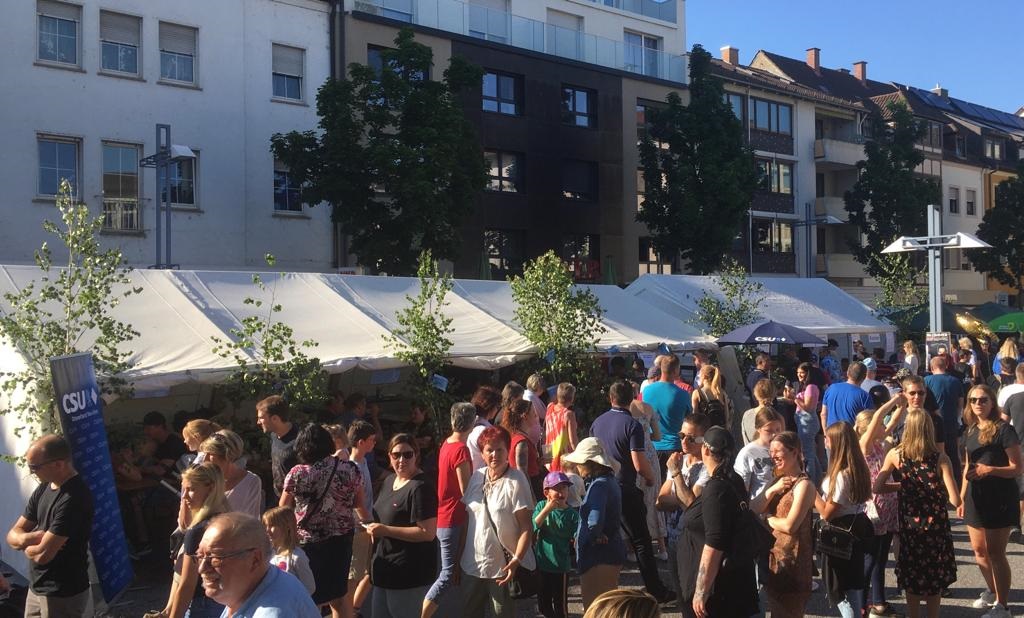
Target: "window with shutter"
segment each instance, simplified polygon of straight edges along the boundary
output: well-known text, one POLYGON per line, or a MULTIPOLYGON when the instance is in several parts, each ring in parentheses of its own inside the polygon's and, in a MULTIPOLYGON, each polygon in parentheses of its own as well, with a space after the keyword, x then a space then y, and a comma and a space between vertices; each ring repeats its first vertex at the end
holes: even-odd
POLYGON ((37 40, 37 60, 79 66, 79 25, 81 21, 81 6, 50 0, 38 0, 37 5, 38 21, 37 40))
POLYGON ((195 63, 197 32, 196 28, 162 22, 159 25, 159 37, 161 64, 161 79, 196 84, 195 73, 195 63))
POLYGON ((304 62, 304 49, 275 44, 272 47, 272 68, 273 96, 279 98, 302 100, 302 82, 304 62))
POLYGON ((140 18, 101 10, 100 17, 101 65, 103 70, 123 73, 138 74, 138 54, 140 43, 140 18))

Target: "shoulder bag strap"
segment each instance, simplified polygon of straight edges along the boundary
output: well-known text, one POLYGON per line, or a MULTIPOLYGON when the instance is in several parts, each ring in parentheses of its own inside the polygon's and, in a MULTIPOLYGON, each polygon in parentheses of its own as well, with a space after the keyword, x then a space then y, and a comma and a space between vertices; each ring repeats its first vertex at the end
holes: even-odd
POLYGON ((323 501, 331 486, 333 479, 336 474, 340 460, 335 457, 335 464, 324 488, 320 495, 314 503, 310 505, 303 517, 304 522, 319 512, 323 501))
MULTIPOLYGON (((493 532, 501 548, 507 565, 511 560, 511 555, 507 550, 502 543, 495 524, 491 516, 487 499, 486 481, 486 470, 485 473, 485 483, 482 489, 483 498, 485 509, 485 515, 489 525, 493 532)), ((492 482, 495 482, 499 479, 496 479, 492 482)))

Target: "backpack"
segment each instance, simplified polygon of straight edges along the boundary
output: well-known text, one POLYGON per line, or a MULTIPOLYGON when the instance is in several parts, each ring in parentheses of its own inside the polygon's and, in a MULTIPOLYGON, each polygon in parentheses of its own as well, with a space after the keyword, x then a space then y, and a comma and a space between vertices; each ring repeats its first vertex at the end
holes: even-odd
POLYGON ((698 411, 706 416, 710 422, 710 426, 716 426, 726 427, 727 418, 726 417, 726 407, 723 401, 719 399, 713 399, 707 396, 701 387, 698 391, 698 411))

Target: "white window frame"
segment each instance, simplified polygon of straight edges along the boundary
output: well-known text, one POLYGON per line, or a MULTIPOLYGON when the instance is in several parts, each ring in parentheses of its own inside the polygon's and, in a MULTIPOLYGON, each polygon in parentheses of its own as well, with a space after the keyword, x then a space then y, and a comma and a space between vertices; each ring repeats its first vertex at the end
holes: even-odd
MULTIPOLYGON (((82 194, 81 186, 83 166, 82 162, 83 150, 82 146, 83 142, 81 137, 42 132, 36 132, 36 179, 34 192, 37 200, 52 201, 56 199, 57 193, 49 194, 40 192, 42 179, 42 171, 40 157, 39 158, 41 142, 45 141, 75 145, 75 177, 76 181, 73 187, 73 197, 79 199, 82 194)), ((58 191, 61 178, 58 175, 58 191)))
MULTIPOLYGON (((171 209, 192 210, 196 211, 200 210, 200 201, 199 197, 200 187, 200 171, 199 162, 201 159, 201 153, 199 149, 189 146, 195 156, 193 159, 184 159, 180 163, 187 163, 193 165, 192 186, 192 191, 193 203, 171 202, 171 209)), ((157 168, 157 180, 156 195, 161 204, 163 203, 163 184, 161 176, 161 168, 157 168)))
POLYGON ((158 79, 158 83, 169 85, 199 88, 199 49, 200 29, 196 26, 161 20, 158 23, 158 38, 157 45, 159 54, 158 79), (160 27, 166 25, 173 27, 191 29, 194 33, 192 61, 192 81, 186 81, 164 76, 163 71, 163 62, 164 54, 172 54, 176 56, 188 56, 188 54, 181 53, 163 49, 161 42, 160 27))
POLYGON ((135 234, 143 232, 142 215, 143 176, 141 167, 138 163, 142 156, 143 144, 114 140, 102 140, 100 154, 100 181, 102 201, 102 212, 104 220, 102 231, 106 233, 122 233, 135 234), (133 148, 136 153, 136 165, 137 181, 136 194, 133 198, 117 197, 108 197, 105 193, 105 150, 107 146, 121 148, 133 148), (119 217, 121 221, 129 220, 134 216, 135 226, 107 225, 108 217, 112 220, 119 217))
MULTIPOLYGON (((274 214, 295 215, 301 214, 305 212, 303 204, 300 197, 296 197, 298 208, 293 208, 279 209, 277 206, 276 195, 272 195, 272 206, 274 214)), ((290 169, 279 160, 274 159, 273 164, 273 174, 272 185, 276 185, 276 174, 281 173, 288 174, 290 180, 290 169)), ((276 193, 276 186, 273 186, 273 193, 276 193)), ((291 206, 290 199, 287 206, 291 206)))
POLYGON ((99 52, 100 59, 98 73, 118 77, 134 77, 141 78, 143 69, 143 18, 138 15, 116 11, 101 9, 100 13, 99 52), (103 67, 103 49, 105 44, 112 44, 120 46, 133 47, 129 42, 107 40, 103 38, 103 22, 104 14, 113 15, 117 17, 134 19, 137 25, 137 37, 138 45, 134 46, 136 50, 136 70, 133 72, 103 67))
POLYGON ((661 66, 664 62, 660 56, 664 51, 664 37, 626 29, 623 36, 623 56, 624 64, 623 69, 629 72, 655 77, 660 77, 660 71, 666 68, 661 66), (640 51, 639 65, 629 63, 631 47, 638 47, 640 51), (629 42, 629 36, 640 37, 639 45, 629 42), (648 51, 656 52, 651 63, 646 60, 648 51), (649 41, 655 42, 655 47, 649 47, 645 44, 649 41))
POLYGON ((34 54, 36 62, 47 66, 77 70, 82 70, 82 41, 83 31, 82 22, 83 8, 80 4, 55 0, 46 0, 55 4, 64 5, 77 11, 77 18, 72 20, 64 16, 53 15, 45 13, 37 0, 35 15, 35 50, 34 54), (72 21, 75 25, 75 63, 64 62, 57 59, 42 58, 40 54, 40 47, 43 35, 41 26, 43 17, 65 21, 72 21))
POLYGON ((300 103, 305 102, 306 78, 305 80, 306 66, 306 49, 295 45, 291 45, 284 43, 272 42, 272 53, 271 58, 272 62, 271 71, 272 76, 271 91, 272 99, 279 102, 296 103, 300 103), (301 54, 301 65, 299 74, 295 75, 290 73, 275 71, 274 62, 274 50, 279 47, 297 51, 301 54), (297 78, 299 83, 298 90, 298 98, 280 95, 275 92, 274 79, 279 75, 286 78, 297 78))
POLYGON ((947 194, 947 210, 950 215, 957 216, 961 214, 960 204, 961 200, 961 194, 960 187, 952 185, 948 187, 947 194))

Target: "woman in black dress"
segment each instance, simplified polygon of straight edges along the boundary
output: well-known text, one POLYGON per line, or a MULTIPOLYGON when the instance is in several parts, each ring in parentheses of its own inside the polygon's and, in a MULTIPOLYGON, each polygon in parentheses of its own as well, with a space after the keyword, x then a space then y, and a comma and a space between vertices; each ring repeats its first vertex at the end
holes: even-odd
POLYGON ((1002 419, 993 390, 985 384, 970 388, 963 416, 967 428, 964 435, 965 455, 964 481, 961 490, 962 504, 957 511, 967 524, 970 539, 975 558, 988 587, 973 605, 979 608, 993 606, 987 616, 1010 616, 1006 609, 1012 573, 1005 553, 1010 533, 1020 520, 1019 496, 1015 479, 1021 475, 1021 448, 1015 430, 1002 419))
POLYGON ((735 444, 730 433, 722 427, 716 426, 706 430, 701 448, 702 461, 710 477, 700 496, 695 499, 685 514, 686 523, 683 536, 678 546, 678 559, 680 563, 682 599, 680 604, 683 616, 701 618, 725 617, 732 618, 755 615, 759 609, 753 558, 733 558, 734 548, 732 543, 741 512, 740 502, 747 492, 742 480, 733 470, 732 460, 735 453, 735 444))

